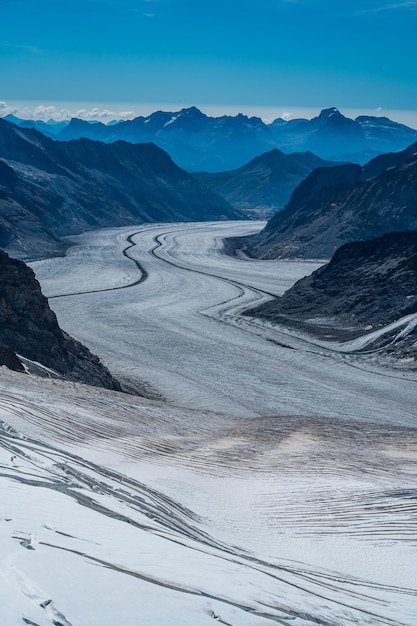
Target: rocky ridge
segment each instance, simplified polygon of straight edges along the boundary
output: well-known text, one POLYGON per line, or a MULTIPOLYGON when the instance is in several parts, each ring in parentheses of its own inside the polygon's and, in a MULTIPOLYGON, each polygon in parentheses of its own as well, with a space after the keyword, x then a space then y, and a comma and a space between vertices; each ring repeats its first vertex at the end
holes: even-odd
POLYGON ((252 237, 234 241, 234 245, 252 256, 265 259, 280 258, 330 258, 341 245, 351 241, 374 238, 385 233, 417 228, 417 142, 402 152, 382 155, 374 159, 363 167, 351 164, 336 167, 316 169, 296 188, 285 208, 272 217, 262 232, 252 237))
POLYGON ((310 152, 286 154, 275 148, 274 149, 255 158, 240 168, 235 170, 215 173, 199 172, 193 174, 200 182, 223 197, 235 208, 246 213, 250 218, 265 219, 286 205, 292 193, 299 183, 304 179, 316 168, 334 166, 334 162, 326 161, 310 152))
MULTIPOLYGON (((327 340, 349 340, 388 326, 400 319, 417 313, 417 231, 406 231, 389 233, 371 240, 348 243, 339 248, 329 263, 299 281, 282 296, 245 313, 252 316, 265 318, 275 322, 296 327, 327 340)), ((417 359, 417 317, 405 326, 407 333, 402 326, 375 338, 372 344, 374 348, 383 348, 404 358, 417 359)))
POLYGON ((22 359, 29 368, 38 371, 47 368, 52 375, 56 375, 66 379, 120 391, 120 385, 98 359, 87 348, 60 329, 55 315, 49 306, 47 299, 41 292, 40 286, 32 270, 21 261, 10 258, 5 252, 0 251, 0 364, 19 371, 24 371, 22 359))

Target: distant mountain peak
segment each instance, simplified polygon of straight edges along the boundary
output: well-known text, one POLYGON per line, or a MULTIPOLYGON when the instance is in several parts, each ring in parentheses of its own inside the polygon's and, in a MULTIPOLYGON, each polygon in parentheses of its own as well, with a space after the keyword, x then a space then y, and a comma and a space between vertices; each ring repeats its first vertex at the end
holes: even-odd
POLYGON ((68 127, 71 127, 71 129, 78 127, 82 127, 86 125, 87 123, 86 121, 80 118, 72 117, 69 122, 68 127))
POLYGON ((323 120, 328 119, 332 117, 337 117, 341 118, 344 117, 336 107, 332 107, 330 108, 321 110, 320 115, 319 113, 318 119, 323 120))
POLYGON ((185 108, 181 109, 179 113, 182 115, 185 115, 190 117, 199 118, 207 118, 206 114, 205 114, 199 109, 195 106, 191 106, 193 107, 185 108))
POLYGON ((19 125, 24 121, 14 115, 13 114, 9 114, 3 117, 3 119, 7 121, 16 125, 19 125))

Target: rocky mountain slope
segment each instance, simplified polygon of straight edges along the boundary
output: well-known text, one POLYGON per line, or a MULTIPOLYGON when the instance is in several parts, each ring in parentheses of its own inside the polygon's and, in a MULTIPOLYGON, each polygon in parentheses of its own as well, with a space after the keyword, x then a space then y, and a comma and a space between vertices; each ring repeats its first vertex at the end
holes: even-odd
MULTIPOLYGON (((271 301, 247 313, 298 327, 327 339, 348 339, 372 332, 388 325, 405 316, 417 313, 417 231, 388 233, 375 239, 345 244, 336 252, 329 263, 299 281, 280 298, 271 301)), ((394 329, 380 337, 375 337, 374 346, 388 346, 388 350, 400 352, 403 357, 412 356, 417 358, 417 318, 406 327, 407 331, 394 329)))
POLYGON ((333 166, 334 162, 326 161, 309 152, 286 154, 276 148, 255 158, 237 170, 214 173, 201 172, 193 174, 197 179, 212 190, 222 196, 234 207, 257 219, 264 219, 286 205, 293 191, 303 179, 307 177, 315 168, 333 166))
POLYGON ((43 222, 41 218, 42 213, 53 213, 55 205, 54 200, 58 204, 57 195, 47 191, 40 193, 38 187, 19 175, 15 170, 0 159, 0 247, 8 250, 13 256, 28 257, 55 256, 63 253, 66 246, 43 222))
POLYGON ((165 152, 153 144, 136 144, 120 141, 108 145, 86 139, 67 142, 54 141, 33 129, 23 129, 0 119, 0 157, 2 161, 0 172, 0 245, 17 256, 37 257, 40 249, 45 253, 56 253, 64 247, 59 241, 60 236, 77 233, 86 229, 148 222, 232 219, 243 216, 231 207, 224 199, 205 188, 189 174, 179 168, 165 152))
POLYGON ((417 140, 417 131, 383 117, 361 116, 353 120, 343 115, 335 108, 326 109, 312 119, 294 119, 289 121, 279 118, 268 124, 257 117, 249 117, 245 115, 213 117, 207 116, 194 106, 174 112, 158 111, 146 117, 141 116, 132 120, 116 122, 108 125, 76 119, 59 125, 12 119, 17 124, 36 127, 46 134, 65 141, 85 137, 109 143, 120 139, 136 143, 151 141, 168 152, 177 164, 189 171, 200 171, 215 172, 237 169, 255 157, 276 147, 286 153, 311 151, 324 159, 339 161, 350 161, 363 164, 378 154, 390 151, 398 151, 417 140))
POLYGON ((39 283, 35 278, 33 271, 21 261, 10 258, 6 253, 0 250, 0 365, 7 365, 10 369, 23 370, 21 359, 27 359, 51 370, 64 378, 110 389, 120 390, 120 386, 98 359, 84 346, 73 339, 59 328, 56 317, 50 308, 47 299, 42 295, 39 283))
POLYGON ((337 248, 350 241, 373 238, 388 232, 417 228, 417 142, 402 152, 379 156, 363 167, 351 164, 332 168, 321 168, 314 171, 297 187, 285 209, 274 216, 259 235, 234 243, 253 256, 264 258, 284 258, 289 257, 330 258, 337 248))

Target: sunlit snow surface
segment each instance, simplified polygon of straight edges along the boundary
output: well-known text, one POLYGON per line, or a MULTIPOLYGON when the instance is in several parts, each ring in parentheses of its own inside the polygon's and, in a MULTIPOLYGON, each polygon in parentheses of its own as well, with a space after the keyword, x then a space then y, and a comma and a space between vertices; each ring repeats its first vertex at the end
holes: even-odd
POLYGON ((167 225, 103 231, 82 235, 66 257, 32 264, 47 296, 56 296, 50 301, 63 327, 94 350, 118 377, 161 398, 156 401, 0 370, 0 625, 9 626, 26 624, 76 626, 195 626, 218 623, 240 626, 279 624, 338 626, 352 625, 415 625, 417 612, 417 456, 416 383, 412 375, 381 368, 370 373, 353 357, 239 315, 240 310, 281 292, 320 263, 261 262, 232 259, 221 255, 221 237, 255 231, 258 225, 231 222, 219 224, 167 225))

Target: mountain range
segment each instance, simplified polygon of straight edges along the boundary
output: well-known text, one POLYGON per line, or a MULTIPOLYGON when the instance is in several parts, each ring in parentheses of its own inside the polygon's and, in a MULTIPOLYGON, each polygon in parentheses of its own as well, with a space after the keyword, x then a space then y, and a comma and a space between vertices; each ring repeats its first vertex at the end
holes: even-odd
MULTIPOLYGON (((417 310, 416 257, 417 233, 393 233, 417 228, 417 141, 402 151, 381 154, 364 165, 349 163, 335 165, 309 152, 286 154, 275 148, 231 172, 190 174, 178 167, 167 153, 153 143, 136 144, 120 140, 108 143, 85 138, 64 141, 50 138, 33 128, 24 128, 0 119, 0 246, 21 258, 34 258, 63 253, 67 245, 61 238, 87 229, 147 222, 240 219, 251 213, 255 216, 284 204, 294 189, 284 209, 276 213, 259 235, 229 242, 228 246, 239 247, 251 256, 269 259, 292 257, 329 258, 338 250, 328 265, 298 283, 280 299, 270 302, 249 314, 289 323, 314 332, 325 338, 354 337, 417 310)), ((118 389, 118 384, 92 354, 61 331, 29 269, 0 253, 0 273, 2 296, 0 303, 0 361, 19 370, 22 366, 20 356, 37 361, 68 378, 118 389)), ((357 127, 333 109, 314 119, 329 131, 333 123, 356 141, 357 127)), ((401 338, 402 354, 415 354, 413 329, 401 338)), ((379 135, 368 118, 368 134, 379 135)), ((292 127, 305 127, 304 120, 298 120, 292 127)), ((334 136, 328 138, 328 148, 338 135, 334 130, 334 136)), ((317 138, 310 134, 309 140, 313 145, 317 138)), ((189 120, 192 129, 194 110, 189 120)), ((60 135, 69 125, 55 133, 60 135)))
POLYGON ((233 245, 239 247, 252 256, 266 259, 295 257, 314 258, 330 258, 341 245, 351 241, 374 238, 385 233, 417 228, 417 142, 404 151, 378 156, 363 167, 353 164, 316 169, 296 188, 284 210, 276 213, 258 235, 234 241, 233 245))
POLYGON ((279 117, 271 123, 266 123, 258 117, 249 117, 245 115, 209 117, 194 106, 174 112, 157 111, 146 117, 140 116, 132 120, 118 121, 106 125, 100 122, 93 123, 75 118, 67 122, 49 122, 20 120, 14 116, 5 118, 19 126, 32 127, 56 139, 67 141, 84 137, 109 143, 119 140, 123 140, 135 143, 152 142, 168 152, 179 166, 191 172, 200 171, 214 172, 237 169, 255 157, 276 148, 286 153, 310 151, 324 159, 336 161, 350 161, 362 164, 381 153, 401 150, 417 140, 417 131, 406 126, 392 121, 385 117, 360 116, 353 120, 343 115, 335 108, 323 109, 320 114, 312 119, 295 119, 287 121, 279 117))
POLYGON ((86 139, 63 142, 50 139, 34 129, 24 129, 0 119, 0 246, 15 256, 33 258, 61 253, 66 248, 60 237, 95 228, 162 221, 196 221, 243 218, 242 214, 232 207, 222 198, 201 185, 194 177, 178 167, 164 151, 153 144, 134 144, 123 141, 107 144, 86 139))
POLYGON ((334 166, 334 162, 324 160, 310 152, 286 154, 275 148, 255 158, 240 168, 235 170, 215 173, 199 172, 193 174, 200 182, 226 199, 232 206, 242 211, 251 218, 264 219, 281 209, 286 205, 294 189, 316 168, 334 166))

